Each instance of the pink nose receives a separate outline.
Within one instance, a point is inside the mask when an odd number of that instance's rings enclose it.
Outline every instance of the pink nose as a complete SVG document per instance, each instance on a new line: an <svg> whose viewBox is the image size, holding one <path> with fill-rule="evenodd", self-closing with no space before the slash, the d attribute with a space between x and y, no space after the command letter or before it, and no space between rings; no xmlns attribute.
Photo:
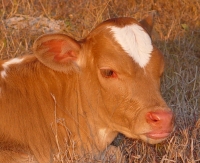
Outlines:
<svg viewBox="0 0 200 163"><path fill-rule="evenodd" d="M146 120L148 124L153 128L151 129L158 130L162 130L171 131L173 128L173 113L170 111L156 111L154 112L148 112L146 115Z"/></svg>

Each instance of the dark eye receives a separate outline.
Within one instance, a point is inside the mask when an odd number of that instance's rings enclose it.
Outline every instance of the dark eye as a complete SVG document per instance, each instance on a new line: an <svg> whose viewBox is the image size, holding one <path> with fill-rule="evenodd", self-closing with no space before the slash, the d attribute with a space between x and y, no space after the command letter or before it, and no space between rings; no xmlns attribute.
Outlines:
<svg viewBox="0 0 200 163"><path fill-rule="evenodd" d="M110 69L100 69L101 75L106 78L112 78L110 77L114 78L112 77L117 77L116 73L112 70Z"/></svg>

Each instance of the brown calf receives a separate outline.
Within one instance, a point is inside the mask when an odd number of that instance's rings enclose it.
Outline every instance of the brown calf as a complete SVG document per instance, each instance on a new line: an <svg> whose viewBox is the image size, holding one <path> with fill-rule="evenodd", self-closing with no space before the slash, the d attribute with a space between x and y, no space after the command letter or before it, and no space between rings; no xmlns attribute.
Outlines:
<svg viewBox="0 0 200 163"><path fill-rule="evenodd" d="M74 152L81 156L87 153L92 153L95 155L105 150L108 145L114 140L118 133L122 133L128 137L132 138L141 139L151 144L158 143L166 139L173 129L173 114L161 96L160 91L160 78L163 72L164 66L163 54L152 44L149 34L152 28L152 18L148 17L140 22L132 18L124 18L126 17L107 20L98 26L83 40L77 41L63 34L53 34L45 35L37 39L34 45L34 55L29 55L4 61L0 61L0 162L19 162L28 155L33 155L36 160L41 163L46 163L53 162L53 159L57 153L64 151L63 155L67 157L72 157L72 153Z"/></svg>

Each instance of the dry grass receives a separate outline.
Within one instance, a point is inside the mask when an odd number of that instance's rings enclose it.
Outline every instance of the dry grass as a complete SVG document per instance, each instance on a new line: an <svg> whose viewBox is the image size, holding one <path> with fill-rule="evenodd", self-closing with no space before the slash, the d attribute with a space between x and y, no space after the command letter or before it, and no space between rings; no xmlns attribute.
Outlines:
<svg viewBox="0 0 200 163"><path fill-rule="evenodd" d="M125 1L109 0L20 0L0 0L0 57L4 59L22 55L31 51L33 41L39 36L42 32L36 34L31 32L28 27L20 30L13 29L6 27L5 20L12 17L17 16L35 17L41 15L50 19L60 20L64 20L65 26L62 32L74 37L80 39L87 35L89 31L102 21L112 17L127 16L135 17L139 20L150 11L156 12L155 25L153 33L153 39L155 43L165 55L166 63L166 69L162 83L162 89L163 95L170 107L174 110L176 117L176 130L169 139L161 144L151 146L139 141L121 138L115 141L115 144L120 144L128 162L140 163L150 163L154 162L171 163L194 163L200 162L200 72L200 0L171 0L167 1L159 0L129 0Z"/></svg>

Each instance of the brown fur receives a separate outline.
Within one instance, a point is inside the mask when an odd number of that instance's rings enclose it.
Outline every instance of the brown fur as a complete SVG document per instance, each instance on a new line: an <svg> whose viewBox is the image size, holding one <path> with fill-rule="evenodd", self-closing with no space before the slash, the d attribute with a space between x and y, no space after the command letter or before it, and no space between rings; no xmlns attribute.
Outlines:
<svg viewBox="0 0 200 163"><path fill-rule="evenodd" d="M160 77L163 73L164 65L163 57L160 51L154 47L150 61L144 69L140 67L130 58L114 40L106 26L111 25L122 26L132 23L140 24L131 18L119 18L106 21L93 30L84 40L78 42L65 35L59 34L46 35L39 38L34 45L34 51L35 55L25 56L22 63L9 65L5 78L0 78L0 89L1 87L0 99L0 162L10 162L11 159L20 160L25 156L33 155L38 162L43 163L53 162L53 159L58 152L67 151L66 157L71 157L74 150L80 156L89 153L97 154L106 149L106 146L110 144L119 132L120 132L131 138L138 138L145 139L139 135L157 128L146 122L145 116L148 112L160 110L165 111L170 111L160 94ZM117 78L106 78L101 75L100 70L103 67L109 67L117 73ZM166 128L171 131L173 127L173 123L170 119L171 123ZM156 143L163 140L158 140L150 139L149 143ZM1 72L3 69L1 65L7 61L3 61L0 66Z"/></svg>

